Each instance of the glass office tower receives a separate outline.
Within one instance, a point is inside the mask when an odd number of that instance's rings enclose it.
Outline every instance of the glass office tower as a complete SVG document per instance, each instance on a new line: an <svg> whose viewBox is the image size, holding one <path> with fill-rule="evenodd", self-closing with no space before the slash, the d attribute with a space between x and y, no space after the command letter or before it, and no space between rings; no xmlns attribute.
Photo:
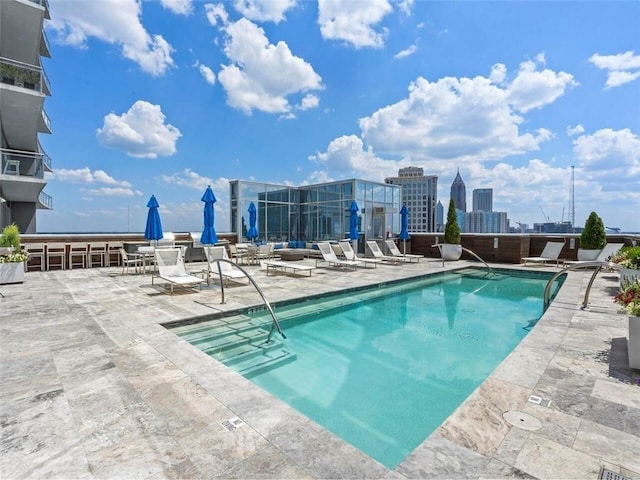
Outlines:
<svg viewBox="0 0 640 480"><path fill-rule="evenodd" d="M295 187L238 180L230 181L230 214L231 230L237 234L237 241L246 241L246 234L249 227L249 206L252 201L257 209L257 226L259 234L259 240L273 242L299 240L307 242L345 239L349 234L350 207L354 199L358 206L358 227L361 243L367 240L389 238L398 235L400 228L400 208L401 190L399 186L353 179L327 183Z"/></svg>

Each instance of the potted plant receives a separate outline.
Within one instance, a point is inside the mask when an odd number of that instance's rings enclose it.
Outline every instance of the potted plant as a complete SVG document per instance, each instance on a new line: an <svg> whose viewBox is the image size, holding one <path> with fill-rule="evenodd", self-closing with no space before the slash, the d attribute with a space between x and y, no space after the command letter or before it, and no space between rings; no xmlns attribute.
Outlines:
<svg viewBox="0 0 640 480"><path fill-rule="evenodd" d="M12 223L4 228L0 237L0 284L17 283L23 282L25 274L28 255L21 250L20 236L18 226Z"/></svg>
<svg viewBox="0 0 640 480"><path fill-rule="evenodd" d="M620 282L621 288L624 288L635 281L640 281L640 246L625 246L610 258L610 262L618 264L621 268L620 272Z"/></svg>
<svg viewBox="0 0 640 480"><path fill-rule="evenodd" d="M596 259L606 244L606 237L605 228L602 220L593 210L588 217L580 237L580 242L578 252L578 261L591 261Z"/></svg>
<svg viewBox="0 0 640 480"><path fill-rule="evenodd" d="M460 259L462 252L462 248L460 244L461 237L459 228L454 200L450 199L447 215L447 219L444 234L444 243L440 245L441 253L443 260L447 260L452 261Z"/></svg>
<svg viewBox="0 0 640 480"><path fill-rule="evenodd" d="M615 302L623 306L628 316L628 327L629 331L628 342L628 348L629 364L631 368L640 369L640 278L626 285L619 294L614 297Z"/></svg>

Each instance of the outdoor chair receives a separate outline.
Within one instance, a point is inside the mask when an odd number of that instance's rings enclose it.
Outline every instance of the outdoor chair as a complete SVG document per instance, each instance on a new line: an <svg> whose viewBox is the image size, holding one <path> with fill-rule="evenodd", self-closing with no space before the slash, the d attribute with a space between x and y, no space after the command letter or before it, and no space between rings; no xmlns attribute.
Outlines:
<svg viewBox="0 0 640 480"><path fill-rule="evenodd" d="M174 287L184 287L193 288L196 286L201 286L206 280L198 277L187 272L185 266L180 248L159 248L154 251L158 273L152 275L152 286L156 276L165 281L170 289L170 293L174 294Z"/></svg>
<svg viewBox="0 0 640 480"><path fill-rule="evenodd" d="M352 261L356 261L360 263L364 266L371 265L375 268L379 264L383 262L379 259L358 257L352 247L350 242L345 240L339 242L339 246L342 250L344 257L348 260Z"/></svg>
<svg viewBox="0 0 640 480"><path fill-rule="evenodd" d="M25 250L28 254L28 268L34 259L39 259L39 264L35 264L41 269L39 270L44 271L46 264L45 247L44 243L28 243L23 246Z"/></svg>
<svg viewBox="0 0 640 480"><path fill-rule="evenodd" d="M138 254L128 254L122 246L119 250L120 260L122 267L122 274L128 275L128 271L130 266L134 266L134 271L137 273L139 269L142 271L142 257Z"/></svg>
<svg viewBox="0 0 640 480"><path fill-rule="evenodd" d="M397 265L408 261L406 258L402 257L388 256L384 255L375 241L367 241L366 244L374 258L379 260Z"/></svg>
<svg viewBox="0 0 640 480"><path fill-rule="evenodd" d="M90 242L89 244L87 256L87 265L90 269L96 264L100 266L105 266L107 253L106 248L106 242Z"/></svg>
<svg viewBox="0 0 640 480"><path fill-rule="evenodd" d="M52 267L60 267L60 269L64 270L66 266L66 244L61 242L53 242L51 243L47 243L46 247L46 253L47 269L51 270ZM53 262L52 260L58 260Z"/></svg>
<svg viewBox="0 0 640 480"><path fill-rule="evenodd" d="M409 261L414 261L418 262L424 256L415 254L408 254L400 252L394 241L390 239L384 241L388 249L392 256L397 257L401 257L405 258Z"/></svg>
<svg viewBox="0 0 640 480"><path fill-rule="evenodd" d="M205 246L204 250L207 261L208 267L206 271L207 278L206 279L208 285L209 285L212 277L217 277L221 274L226 286L229 280L237 280L246 278L248 283L250 283L247 277L244 273L227 262L216 262L217 259L229 260L229 259L225 246Z"/></svg>
<svg viewBox="0 0 640 480"><path fill-rule="evenodd" d="M72 242L69 247L68 264L70 270L76 267L86 268L87 252L88 244L84 242Z"/></svg>
<svg viewBox="0 0 640 480"><path fill-rule="evenodd" d="M109 241L107 245L106 262L106 266L111 266L113 262L113 264L117 266L120 265L121 256L120 249L123 248L123 241Z"/></svg>
<svg viewBox="0 0 640 480"><path fill-rule="evenodd" d="M330 244L327 242L318 242L318 246L319 250L322 255L322 260L316 258L316 266L319 261L323 261L328 263L329 267L337 267L342 269L351 268L356 269L358 265L359 261L343 260L339 259L336 255Z"/></svg>
<svg viewBox="0 0 640 480"><path fill-rule="evenodd" d="M521 259L526 267L527 262L541 263L552 262L556 262L556 267L559 263L559 256L564 245L564 242L554 242L548 241L539 257L525 257Z"/></svg>

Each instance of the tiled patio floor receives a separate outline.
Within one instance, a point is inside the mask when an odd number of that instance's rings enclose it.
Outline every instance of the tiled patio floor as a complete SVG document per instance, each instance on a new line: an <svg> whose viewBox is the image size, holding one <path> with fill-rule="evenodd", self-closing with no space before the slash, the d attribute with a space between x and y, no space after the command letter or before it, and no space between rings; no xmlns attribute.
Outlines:
<svg viewBox="0 0 640 480"><path fill-rule="evenodd" d="M572 272L554 303L529 335L445 423L392 472L166 330L159 323L259 304L259 297L249 285L226 288L227 303L221 306L219 286L206 287L200 292L169 295L143 275L124 275L116 267L28 273L24 284L1 286L0 311L0 426L0 478L128 478L556 478L597 479L601 467L640 480L640 372L628 369L626 354L627 319L610 300L617 285L617 274L599 274L592 290L589 311L578 308L591 273ZM426 259L420 263L397 267L385 266L345 274L317 268L309 279L267 275L258 267L248 267L270 302L443 270L440 261ZM230 432L221 427L221 422L239 416L247 425ZM502 416L512 410L522 424L514 428ZM528 401L531 395L541 398L539 406Z"/></svg>

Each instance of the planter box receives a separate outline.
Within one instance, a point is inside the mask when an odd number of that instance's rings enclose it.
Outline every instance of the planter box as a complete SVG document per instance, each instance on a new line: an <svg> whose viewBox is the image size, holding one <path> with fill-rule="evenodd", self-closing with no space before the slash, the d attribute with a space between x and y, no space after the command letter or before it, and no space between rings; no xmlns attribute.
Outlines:
<svg viewBox="0 0 640 480"><path fill-rule="evenodd" d="M26 262L14 262L10 263L4 263L0 264L0 284L23 283L25 275L25 266Z"/></svg>
<svg viewBox="0 0 640 480"><path fill-rule="evenodd" d="M462 249L461 245L455 244L440 244L441 253L443 260L448 261L454 261L459 260L462 254Z"/></svg>
<svg viewBox="0 0 640 480"><path fill-rule="evenodd" d="M640 317L630 315L628 319L629 323L628 350L629 364L631 368L640 369Z"/></svg>
<svg viewBox="0 0 640 480"><path fill-rule="evenodd" d="M640 281L640 270L624 268L619 271L620 279L620 287L624 289L624 286L634 282L635 280Z"/></svg>

